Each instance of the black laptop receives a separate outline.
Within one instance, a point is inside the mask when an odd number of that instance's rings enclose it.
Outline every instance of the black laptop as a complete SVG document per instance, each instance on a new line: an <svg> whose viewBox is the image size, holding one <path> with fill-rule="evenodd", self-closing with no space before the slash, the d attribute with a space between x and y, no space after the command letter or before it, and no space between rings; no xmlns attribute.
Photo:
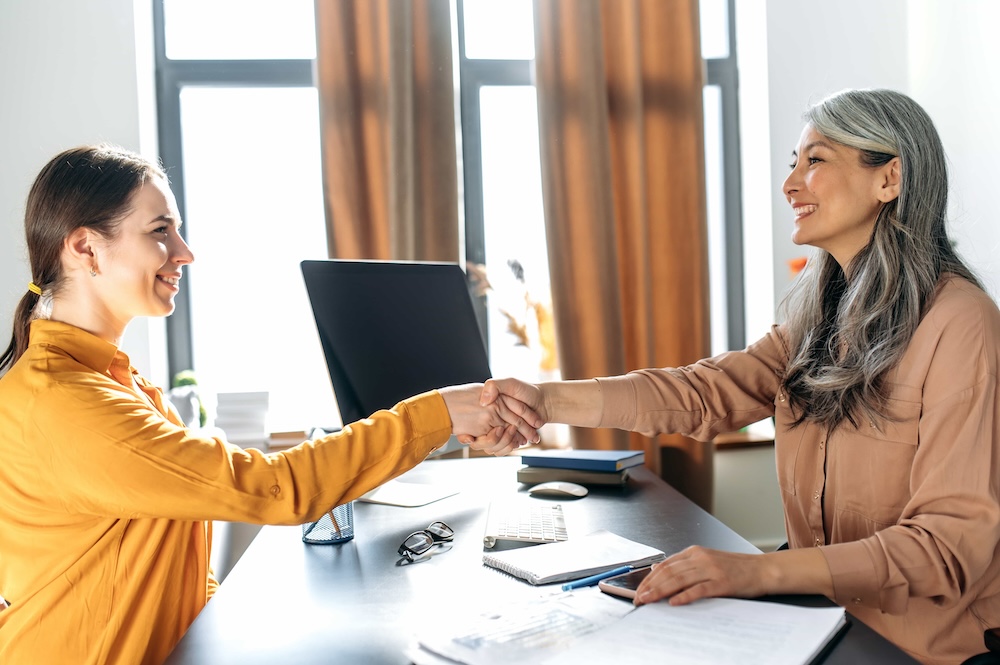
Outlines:
<svg viewBox="0 0 1000 665"><path fill-rule="evenodd" d="M310 260L300 263L342 421L347 424L422 392L450 385L484 381L491 376L486 350L464 273L457 263L327 260Z"/></svg>

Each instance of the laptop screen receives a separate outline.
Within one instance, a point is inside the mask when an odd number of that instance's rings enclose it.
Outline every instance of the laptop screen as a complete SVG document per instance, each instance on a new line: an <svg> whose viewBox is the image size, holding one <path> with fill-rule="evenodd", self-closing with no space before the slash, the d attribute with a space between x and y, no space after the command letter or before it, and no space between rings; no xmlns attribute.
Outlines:
<svg viewBox="0 0 1000 665"><path fill-rule="evenodd" d="M491 376L487 356L463 270L454 263L327 260L302 261L301 267L343 423L347 424L422 392L450 385L484 381Z"/></svg>

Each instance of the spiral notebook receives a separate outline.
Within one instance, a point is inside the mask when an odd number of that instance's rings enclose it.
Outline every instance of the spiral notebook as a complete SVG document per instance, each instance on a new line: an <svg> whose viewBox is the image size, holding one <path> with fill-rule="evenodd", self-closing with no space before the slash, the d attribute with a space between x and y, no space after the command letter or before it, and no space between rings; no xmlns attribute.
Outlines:
<svg viewBox="0 0 1000 665"><path fill-rule="evenodd" d="M567 581L582 578L622 566L643 567L665 559L665 554L660 550L628 539L605 530L599 530L584 536L572 538L565 541L484 554L483 560L485 564L536 585Z"/></svg>

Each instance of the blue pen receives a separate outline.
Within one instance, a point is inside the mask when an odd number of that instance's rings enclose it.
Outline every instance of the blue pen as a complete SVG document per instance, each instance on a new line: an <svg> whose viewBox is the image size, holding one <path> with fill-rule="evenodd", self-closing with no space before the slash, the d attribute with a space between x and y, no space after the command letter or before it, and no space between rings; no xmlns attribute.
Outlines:
<svg viewBox="0 0 1000 665"><path fill-rule="evenodd" d="M584 587L592 586L604 579L632 571L632 566L626 565L601 573L600 573L571 582L562 585L562 590L567 591Z"/></svg>

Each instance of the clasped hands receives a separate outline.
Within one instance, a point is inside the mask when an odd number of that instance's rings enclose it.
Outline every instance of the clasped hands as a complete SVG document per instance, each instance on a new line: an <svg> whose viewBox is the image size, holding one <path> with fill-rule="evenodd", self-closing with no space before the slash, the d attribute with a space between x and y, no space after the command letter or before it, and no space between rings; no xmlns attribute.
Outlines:
<svg viewBox="0 0 1000 665"><path fill-rule="evenodd" d="M440 389L439 392L445 400L452 422L452 431L462 443L475 450L483 451L496 456L506 455L518 448L529 443L537 443L540 439L538 431L546 421L545 411L541 407L541 397L537 387L512 379L503 381L506 392L501 392L497 382L491 379L484 384L468 384Z"/></svg>

